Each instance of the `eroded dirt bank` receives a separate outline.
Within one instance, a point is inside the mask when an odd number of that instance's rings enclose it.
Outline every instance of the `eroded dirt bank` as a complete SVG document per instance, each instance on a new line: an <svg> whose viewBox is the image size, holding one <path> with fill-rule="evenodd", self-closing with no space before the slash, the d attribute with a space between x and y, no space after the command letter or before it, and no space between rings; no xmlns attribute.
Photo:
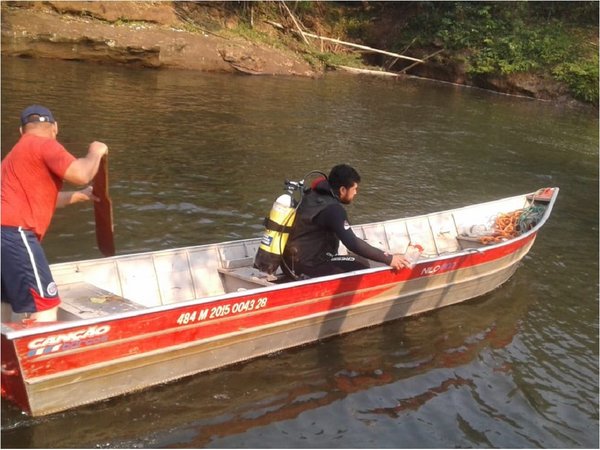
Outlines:
<svg viewBox="0 0 600 450"><path fill-rule="evenodd" d="M258 44L239 38L221 36L216 33L186 31L186 23L177 16L170 2L51 2L19 4L15 2L2 2L2 55L82 60L118 63L158 68L176 68L214 72L232 72L239 71L254 74L314 76L317 72L304 60L296 54Z"/></svg>

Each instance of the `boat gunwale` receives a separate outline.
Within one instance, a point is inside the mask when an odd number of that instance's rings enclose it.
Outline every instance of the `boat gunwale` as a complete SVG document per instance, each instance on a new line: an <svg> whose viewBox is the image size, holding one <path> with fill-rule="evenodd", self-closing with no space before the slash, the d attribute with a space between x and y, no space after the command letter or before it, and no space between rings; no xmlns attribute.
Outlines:
<svg viewBox="0 0 600 450"><path fill-rule="evenodd" d="M233 292L192 299L165 305L160 305L134 311L130 311L112 314L108 316L59 322L52 322L47 325L43 325L15 330L5 323L1 323L1 335L8 340L14 340L30 336L103 323L122 320L130 318L153 314L245 296L251 294L259 294L307 285L326 282L391 270L390 266L379 266L345 273L288 282L284 284L274 284L270 286L262 286L239 292ZM534 234L544 225L550 215L559 192L559 187L553 187L554 191L541 219L532 229L514 238L488 245L483 248L468 248L431 257L423 258L415 263L415 266L448 259L475 254L483 254L495 249L510 245L525 239ZM535 195L537 191L533 192L431 213L357 225L383 225L404 220L423 218L439 214L452 213L475 207L489 205L496 203ZM226 242L198 245L123 255L117 255L111 258L125 259L187 250L205 246L209 247L232 243L239 243L255 241L261 238L250 238ZM53 264L52 267L66 266L83 262L104 261L108 258L97 258L86 260Z"/></svg>

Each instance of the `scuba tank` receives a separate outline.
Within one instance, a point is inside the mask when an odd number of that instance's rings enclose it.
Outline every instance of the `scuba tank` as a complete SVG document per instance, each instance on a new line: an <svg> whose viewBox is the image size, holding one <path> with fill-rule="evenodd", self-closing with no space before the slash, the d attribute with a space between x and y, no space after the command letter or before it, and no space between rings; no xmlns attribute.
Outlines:
<svg viewBox="0 0 600 450"><path fill-rule="evenodd" d="M271 275L276 271L282 261L282 255L294 223L296 213L296 209L298 205L293 195L295 190L299 190L303 187L303 182L285 181L285 193L279 196L274 203L268 217L265 218L265 230L255 257L254 263L254 267L261 271Z"/></svg>
<svg viewBox="0 0 600 450"><path fill-rule="evenodd" d="M311 171L302 180L297 182L286 180L284 184L284 189L285 193L279 196L274 203L268 217L265 218L265 230L255 257L254 264L255 268L270 275L274 274L278 267L283 263L292 277L295 277L293 270L288 267L283 259L283 253L294 224L296 216L296 211L300 205L304 195L310 188L304 189L304 179L316 174L322 176L325 180L327 177L323 172L317 171ZM300 192L300 199L296 200L294 197L295 192Z"/></svg>

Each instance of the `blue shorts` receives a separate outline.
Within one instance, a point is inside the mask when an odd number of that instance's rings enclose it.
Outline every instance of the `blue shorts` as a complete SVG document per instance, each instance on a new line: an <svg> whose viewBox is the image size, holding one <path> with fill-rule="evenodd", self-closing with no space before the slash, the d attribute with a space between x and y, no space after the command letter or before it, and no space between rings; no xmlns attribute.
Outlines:
<svg viewBox="0 0 600 450"><path fill-rule="evenodd" d="M32 313L47 310L58 306L60 302L56 285L54 281L44 252L34 232L17 227L2 226L0 236L1 252L0 256L1 290L1 301L9 303L14 313Z"/></svg>

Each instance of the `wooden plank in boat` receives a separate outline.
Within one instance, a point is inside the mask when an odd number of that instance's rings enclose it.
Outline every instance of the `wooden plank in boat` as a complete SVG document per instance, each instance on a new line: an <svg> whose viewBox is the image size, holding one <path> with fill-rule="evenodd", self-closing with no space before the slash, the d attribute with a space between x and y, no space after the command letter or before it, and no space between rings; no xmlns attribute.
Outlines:
<svg viewBox="0 0 600 450"><path fill-rule="evenodd" d="M223 280L224 287L226 292L232 292L244 289L250 289L260 287L273 285L273 283L268 280L266 275L251 267L241 267L243 268L229 269L223 269L221 268L217 269Z"/></svg>

